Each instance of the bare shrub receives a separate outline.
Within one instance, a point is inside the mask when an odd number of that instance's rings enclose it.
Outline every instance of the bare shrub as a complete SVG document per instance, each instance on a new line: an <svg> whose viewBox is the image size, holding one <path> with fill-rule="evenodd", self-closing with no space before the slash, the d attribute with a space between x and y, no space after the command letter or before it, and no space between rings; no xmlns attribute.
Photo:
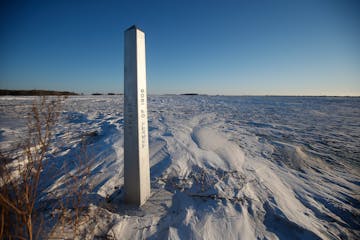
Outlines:
<svg viewBox="0 0 360 240"><path fill-rule="evenodd" d="M35 204L37 200L41 173L46 163L46 155L49 149L53 133L53 129L59 117L62 102L64 98L60 97L52 98L41 97L34 100L33 104L27 118L27 131L25 134L24 142L20 145L21 154L13 158L10 153L4 154L0 154L1 159L0 170L0 201L1 211L0 238L17 239L29 239L38 238L41 228L41 221L35 210ZM35 224L36 220L39 224Z"/></svg>

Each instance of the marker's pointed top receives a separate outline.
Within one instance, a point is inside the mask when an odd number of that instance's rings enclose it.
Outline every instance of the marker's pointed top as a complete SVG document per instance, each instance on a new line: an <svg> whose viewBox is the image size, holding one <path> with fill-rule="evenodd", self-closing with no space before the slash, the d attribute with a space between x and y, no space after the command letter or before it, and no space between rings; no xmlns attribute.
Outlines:
<svg viewBox="0 0 360 240"><path fill-rule="evenodd" d="M143 32L142 30L135 25L132 25L132 26L125 30L125 31L129 31L130 30L135 29L139 30Z"/></svg>

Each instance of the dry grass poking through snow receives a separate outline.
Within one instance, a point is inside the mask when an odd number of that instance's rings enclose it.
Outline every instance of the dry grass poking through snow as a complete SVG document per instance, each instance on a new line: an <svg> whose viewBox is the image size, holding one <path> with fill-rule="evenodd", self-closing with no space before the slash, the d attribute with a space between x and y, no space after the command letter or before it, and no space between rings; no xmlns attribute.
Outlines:
<svg viewBox="0 0 360 240"><path fill-rule="evenodd" d="M40 180L40 176L46 162L46 155L50 145L51 139L53 134L52 130L59 116L62 98L50 99L43 97L34 101L27 119L27 131L24 141L19 147L21 152L14 158L12 158L13 153L1 153L1 160L0 176L1 182L0 195L1 213L1 229L0 236L7 238L30 239L37 238L40 233L42 224L41 219L34 210L38 194L38 188Z"/></svg>
<svg viewBox="0 0 360 240"><path fill-rule="evenodd" d="M27 131L17 147L10 152L0 152L1 161L0 168L0 212L1 216L0 227L0 239L37 239L41 237L44 232L44 217L41 212L36 211L40 192L39 185L42 180L42 171L49 165L47 155L51 146L54 133L54 128L58 121L65 97L39 97L34 100L27 117ZM77 234L80 220L80 216L83 210L82 205L82 197L86 189L85 187L86 175L88 168L84 157L80 157L77 163L77 171L74 173L69 173L67 176L73 184L69 191L74 197L71 204L73 208L71 212L71 224L74 236ZM59 209L58 220L64 220L69 215L68 204L59 197Z"/></svg>

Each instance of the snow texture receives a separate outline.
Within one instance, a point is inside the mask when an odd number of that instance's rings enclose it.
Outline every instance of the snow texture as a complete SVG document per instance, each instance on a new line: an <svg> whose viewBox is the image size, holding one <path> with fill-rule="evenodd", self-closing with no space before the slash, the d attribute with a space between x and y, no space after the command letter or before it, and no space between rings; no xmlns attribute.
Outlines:
<svg viewBox="0 0 360 240"><path fill-rule="evenodd" d="M124 205L123 200L123 124L123 96L82 96L70 97L66 101L47 160L52 164L43 171L40 198L37 207L49 215L55 196L61 196L67 186L66 174L75 170L73 160L78 154L82 146L81 141L86 138L90 175L85 177L90 191L86 197L86 203L90 212L81 222L82 238L91 239L318 239L360 239L360 98L302 97L235 97L213 96L150 96L148 101L150 161L151 167L151 198L140 208ZM0 97L0 141L3 152L14 149L26 128L25 116L32 102L32 97ZM55 232L57 226L48 224Z"/></svg>

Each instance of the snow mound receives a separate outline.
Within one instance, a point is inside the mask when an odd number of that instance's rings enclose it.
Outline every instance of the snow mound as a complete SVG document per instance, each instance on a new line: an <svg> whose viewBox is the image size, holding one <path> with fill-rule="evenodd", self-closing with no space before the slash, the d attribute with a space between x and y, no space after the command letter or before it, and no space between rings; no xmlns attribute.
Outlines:
<svg viewBox="0 0 360 240"><path fill-rule="evenodd" d="M218 156L211 157L211 154L204 154L204 161L207 162L216 168L220 168L226 170L240 170L244 162L244 154L240 148L234 143L229 141L224 137L215 131L208 127L197 127L193 130L192 137L195 143L202 149L210 153L216 154Z"/></svg>

